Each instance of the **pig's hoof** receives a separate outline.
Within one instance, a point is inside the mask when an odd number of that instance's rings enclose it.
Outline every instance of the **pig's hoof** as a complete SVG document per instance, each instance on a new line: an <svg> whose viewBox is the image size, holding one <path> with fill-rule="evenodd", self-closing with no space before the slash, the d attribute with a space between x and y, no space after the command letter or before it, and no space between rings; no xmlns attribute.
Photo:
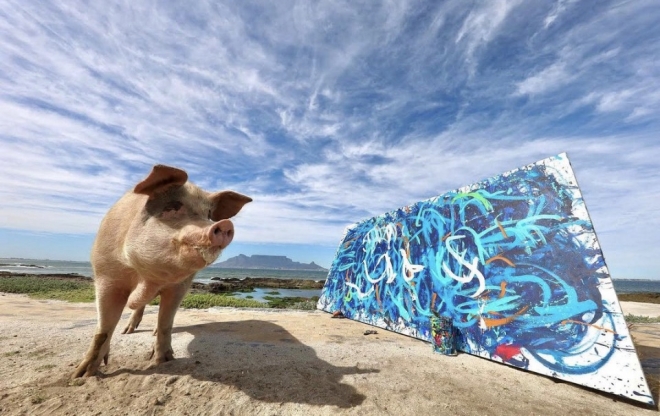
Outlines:
<svg viewBox="0 0 660 416"><path fill-rule="evenodd" d="M163 356L156 358L155 363L157 364L161 364L168 361L173 361L174 359L172 352L169 352Z"/></svg>
<svg viewBox="0 0 660 416"><path fill-rule="evenodd" d="M135 326L132 322L128 322L130 323L123 329L122 334L129 334L134 333L135 329L137 329L138 325L139 324L135 324Z"/></svg>
<svg viewBox="0 0 660 416"><path fill-rule="evenodd" d="M76 369L72 375L72 378L88 377L96 375L98 371L99 365L101 363L95 363L88 360L84 360Z"/></svg>
<svg viewBox="0 0 660 416"><path fill-rule="evenodd" d="M149 356L149 360L151 360L153 364L157 365L169 361L173 361L174 359L173 353L172 349L169 349L163 352L156 353L154 348Z"/></svg>

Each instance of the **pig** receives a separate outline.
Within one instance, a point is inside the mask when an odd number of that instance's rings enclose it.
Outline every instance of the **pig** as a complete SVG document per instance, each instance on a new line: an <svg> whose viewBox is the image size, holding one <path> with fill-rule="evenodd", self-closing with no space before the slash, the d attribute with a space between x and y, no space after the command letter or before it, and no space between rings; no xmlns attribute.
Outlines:
<svg viewBox="0 0 660 416"><path fill-rule="evenodd" d="M102 221L92 248L91 259L94 275L98 324L90 346L84 358L73 374L73 378L93 376L97 373L102 360L107 364L111 338L126 305L134 311L124 332L129 334L139 325L145 305L160 294L160 303L154 343L150 358L155 365L174 359L171 344L171 335L175 314L196 273L216 260L234 238L234 227L229 218L234 217L251 198L233 191L207 192L189 182L187 172L174 167L156 164L148 176L112 206Z"/></svg>

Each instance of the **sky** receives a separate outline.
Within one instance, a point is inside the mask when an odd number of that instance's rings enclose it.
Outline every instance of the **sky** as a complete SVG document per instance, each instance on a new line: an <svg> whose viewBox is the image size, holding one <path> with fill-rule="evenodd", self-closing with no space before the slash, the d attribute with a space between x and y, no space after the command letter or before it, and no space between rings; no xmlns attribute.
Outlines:
<svg viewBox="0 0 660 416"><path fill-rule="evenodd" d="M237 235L220 260L239 254L272 254L329 267L345 228L350 224L567 151L613 278L660 278L656 265L660 242L660 1L654 0L465 1L138 1L61 2L26 0L2 0L0 10L0 257L87 260L96 230L107 209L159 163L186 169L192 182L208 190L232 189L254 198L234 220Z"/></svg>

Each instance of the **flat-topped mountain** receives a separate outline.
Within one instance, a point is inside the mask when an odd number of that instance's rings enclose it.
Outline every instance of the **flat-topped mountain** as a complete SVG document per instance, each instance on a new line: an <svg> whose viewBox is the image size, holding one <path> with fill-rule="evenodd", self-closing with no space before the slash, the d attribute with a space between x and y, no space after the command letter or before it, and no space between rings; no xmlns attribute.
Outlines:
<svg viewBox="0 0 660 416"><path fill-rule="evenodd" d="M248 256L241 254L213 265L210 267L224 268L266 269L297 270L324 271L328 270L312 262L308 264L293 261L285 256L261 255L254 255Z"/></svg>

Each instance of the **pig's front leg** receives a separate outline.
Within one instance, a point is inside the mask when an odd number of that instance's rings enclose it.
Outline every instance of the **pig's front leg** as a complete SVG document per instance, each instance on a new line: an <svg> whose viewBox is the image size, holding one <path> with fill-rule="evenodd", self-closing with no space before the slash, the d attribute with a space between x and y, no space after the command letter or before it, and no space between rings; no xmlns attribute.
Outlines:
<svg viewBox="0 0 660 416"><path fill-rule="evenodd" d="M159 364L174 359L171 344L171 337L174 318L178 308L183 298L187 292L194 278L194 274L181 283L163 288L160 292L161 297L156 332L156 340L150 357L155 364Z"/></svg>
<svg viewBox="0 0 660 416"><path fill-rule="evenodd" d="M74 378L85 376L86 377L96 375L102 360L107 364L109 353L111 337L120 318L129 294L120 288L105 287L97 282L103 281L103 278L97 276L96 292L98 319L98 325L91 344L85 357L76 369L73 375Z"/></svg>

